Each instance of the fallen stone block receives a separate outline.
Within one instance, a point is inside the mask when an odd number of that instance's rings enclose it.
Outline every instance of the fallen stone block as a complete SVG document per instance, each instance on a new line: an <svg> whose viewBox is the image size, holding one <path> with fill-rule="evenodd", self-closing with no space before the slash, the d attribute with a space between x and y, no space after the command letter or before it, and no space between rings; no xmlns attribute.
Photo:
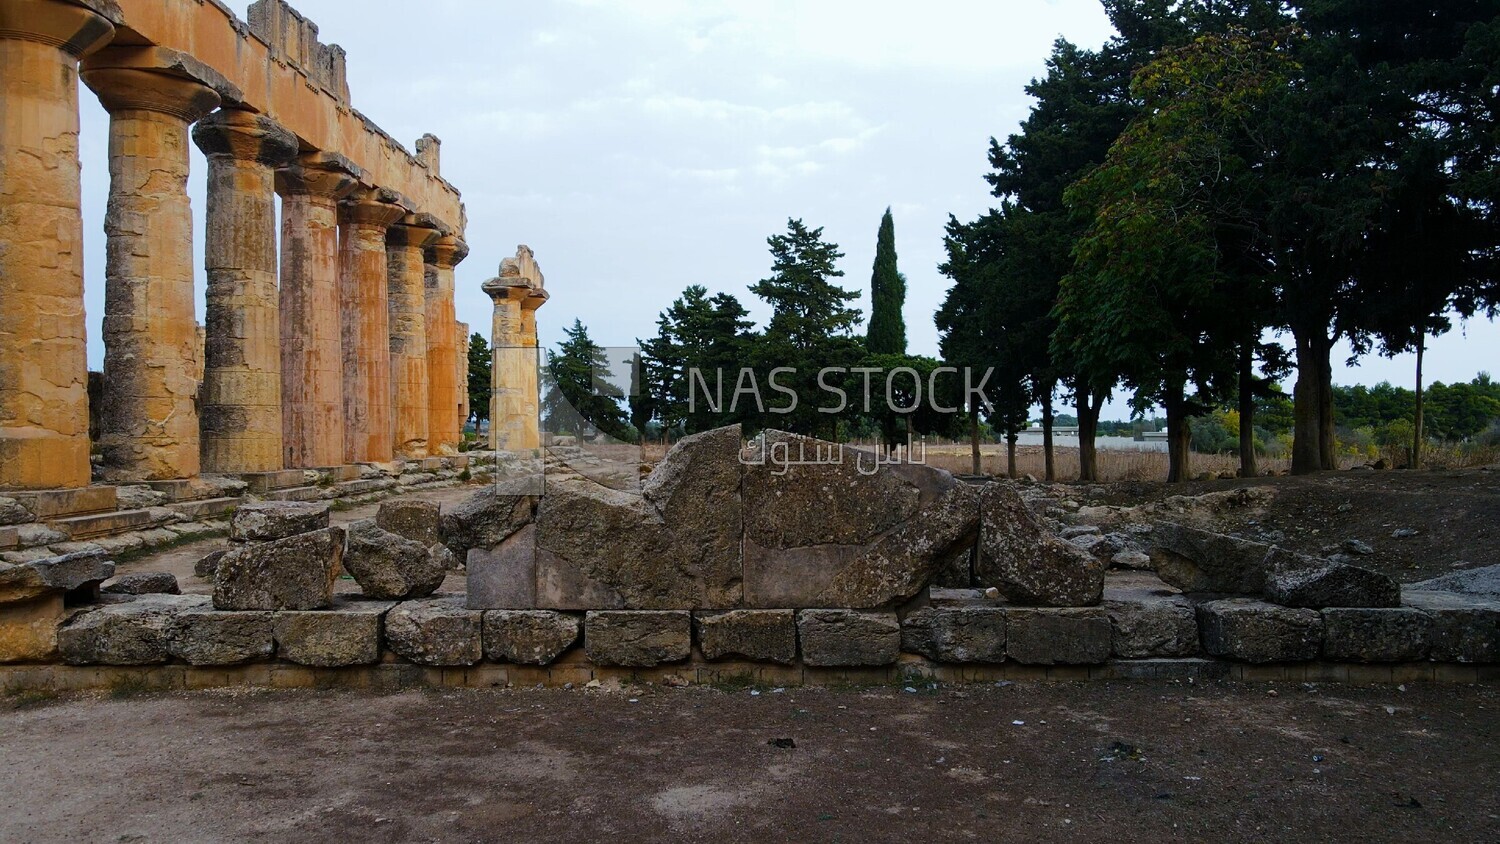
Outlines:
<svg viewBox="0 0 1500 844"><path fill-rule="evenodd" d="M374 523L381 529L429 546L440 542L440 506L435 502L416 499L400 499L384 502L379 506Z"/></svg>
<svg viewBox="0 0 1500 844"><path fill-rule="evenodd" d="M278 657L290 662L313 667L336 667L371 664L380 661L382 650L383 619L386 613L397 605L393 602L364 600L337 596L327 610L283 611L274 614L272 630Z"/></svg>
<svg viewBox="0 0 1500 844"><path fill-rule="evenodd" d="M220 549L209 553L198 560L194 566L194 575L202 579L213 580L219 563L228 552L228 549Z"/></svg>
<svg viewBox="0 0 1500 844"><path fill-rule="evenodd" d="M483 613L483 649L485 657L492 661L528 665L548 665L577 642L582 628L580 615L544 610L490 610Z"/></svg>
<svg viewBox="0 0 1500 844"><path fill-rule="evenodd" d="M587 612L585 619L584 643L587 655L597 666L652 667L659 664L686 660L691 654L691 614L686 611L658 610L608 610Z"/></svg>
<svg viewBox="0 0 1500 844"><path fill-rule="evenodd" d="M1103 608L1007 608L1007 651L1010 658L1025 664L1049 665L1056 664L1096 664L1109 660L1113 630L1108 615Z"/></svg>
<svg viewBox="0 0 1500 844"><path fill-rule="evenodd" d="M466 559L470 548L493 548L525 525L533 522L541 490L541 479L537 477L502 480L477 492L467 500L442 511L439 520L440 538L460 561Z"/></svg>
<svg viewBox="0 0 1500 844"><path fill-rule="evenodd" d="M694 613L693 620L698 646L704 657L709 660L731 658L792 664L797 660L797 636L796 615L793 610L732 610L721 612L704 611Z"/></svg>
<svg viewBox="0 0 1500 844"><path fill-rule="evenodd" d="M168 572L140 572L121 575L101 588L104 593L126 595L161 594L180 594L181 590L175 575Z"/></svg>
<svg viewBox="0 0 1500 844"><path fill-rule="evenodd" d="M113 576L115 567L101 549L48 556L15 565L0 565L0 604L28 601L54 591L58 591L86 597L96 592L100 583Z"/></svg>
<svg viewBox="0 0 1500 844"><path fill-rule="evenodd" d="M264 501L240 504L231 519L229 539L237 542L276 540L329 527L329 505L325 503L289 501Z"/></svg>
<svg viewBox="0 0 1500 844"><path fill-rule="evenodd" d="M261 611L224 611L206 607L193 607L177 613L169 624L167 646L170 655L195 666L228 665L270 658L274 652L271 612Z"/></svg>
<svg viewBox="0 0 1500 844"><path fill-rule="evenodd" d="M457 558L447 546L439 542L428 545L428 552L435 565L444 571L456 571L464 568L463 562Z"/></svg>
<svg viewBox="0 0 1500 844"><path fill-rule="evenodd" d="M538 607L537 584L536 524L527 524L494 546L486 548L470 548L466 562L468 607L475 609L530 609ZM567 604L565 597L586 598L579 590L554 587L558 600L553 604ZM614 606L618 603L593 604L596 608Z"/></svg>
<svg viewBox="0 0 1500 844"><path fill-rule="evenodd" d="M1500 564L1496 564L1477 568L1454 572L1410 585L1409 589L1426 592L1452 592L1471 596L1491 601L1500 601Z"/></svg>
<svg viewBox="0 0 1500 844"><path fill-rule="evenodd" d="M1201 641L1204 651L1213 656L1225 657L1256 663L1302 661L1316 659L1321 653L1323 626L1322 616L1315 610L1283 607L1250 598L1230 598L1204 603L1197 607Z"/></svg>
<svg viewBox="0 0 1500 844"><path fill-rule="evenodd" d="M421 665L444 666L472 665L483 659L482 636L482 612L464 608L462 596L443 596L403 602L397 605L385 615L385 639L390 650L410 661Z"/></svg>
<svg viewBox="0 0 1500 844"><path fill-rule="evenodd" d="M1259 596L1264 589L1269 568L1267 558L1273 548L1268 545L1173 523L1158 523L1150 534L1150 557L1158 576L1167 583L1185 592L1194 593L1217 593Z"/></svg>
<svg viewBox="0 0 1500 844"><path fill-rule="evenodd" d="M1098 604L1102 594L1105 566L1087 551L1044 530L1014 488L1008 483L992 482L980 488L981 527L980 554L975 573L976 586L996 587L1011 603L1030 606L1089 606Z"/></svg>
<svg viewBox="0 0 1500 844"><path fill-rule="evenodd" d="M1430 652L1430 633L1433 618L1420 610L1411 608L1359 608L1331 607L1322 610L1323 630L1323 656L1330 660L1369 662L1400 662L1425 660Z"/></svg>
<svg viewBox="0 0 1500 844"><path fill-rule="evenodd" d="M1112 629L1112 653L1122 658L1184 657L1196 655L1200 650L1198 627L1195 609L1185 597L1144 589L1106 590L1104 604Z"/></svg>
<svg viewBox="0 0 1500 844"><path fill-rule="evenodd" d="M901 627L895 612L868 612L844 609L810 609L797 612L798 635L804 663L810 666L880 666L895 662L899 656L901 644Z"/></svg>
<svg viewBox="0 0 1500 844"><path fill-rule="evenodd" d="M229 550L220 560L215 570L213 600L215 608L226 610L273 610L318 609L331 605L333 584L339 574L344 545L343 528L331 527L265 542L239 545Z"/></svg>
<svg viewBox="0 0 1500 844"><path fill-rule="evenodd" d="M1467 663L1500 663L1500 601L1448 592L1409 590L1403 593L1405 604L1428 614L1431 619L1429 631L1430 656L1435 661Z"/></svg>
<svg viewBox="0 0 1500 844"><path fill-rule="evenodd" d="M162 663L170 659L169 640L173 620L179 613L192 609L202 609L208 606L208 597L191 595L144 595L124 602L107 604L75 615L57 630L58 649L63 661L68 664L140 665Z"/></svg>
<svg viewBox="0 0 1500 844"><path fill-rule="evenodd" d="M64 618L64 601L62 592L51 592L29 600L0 606L0 663L21 662L39 662L51 660L57 655L57 631Z"/></svg>
<svg viewBox="0 0 1500 844"><path fill-rule="evenodd" d="M446 572L432 556L423 543L380 528L374 521L366 519L351 523L347 529L346 547L342 561L343 568L357 581L366 596L374 599L403 600L426 597L436 591L443 582Z"/></svg>
<svg viewBox="0 0 1500 844"><path fill-rule="evenodd" d="M944 607L928 606L910 613L901 623L901 650L918 654L937 661L953 663L1000 663L1006 658L1007 623L1006 610L998 607Z"/></svg>
<svg viewBox="0 0 1500 844"><path fill-rule="evenodd" d="M1401 606L1401 590L1399 584L1391 577L1362 567L1326 561L1277 548L1272 551L1267 560L1268 573L1264 593L1266 600L1283 606L1319 609L1326 607L1357 607L1390 608Z"/></svg>

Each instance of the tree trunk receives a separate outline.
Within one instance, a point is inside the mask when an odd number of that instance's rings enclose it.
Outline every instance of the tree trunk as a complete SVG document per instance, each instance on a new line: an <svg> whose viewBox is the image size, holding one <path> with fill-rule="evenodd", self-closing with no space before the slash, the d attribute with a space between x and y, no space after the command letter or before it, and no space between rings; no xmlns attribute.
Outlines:
<svg viewBox="0 0 1500 844"><path fill-rule="evenodd" d="M1049 483L1054 482L1056 478L1054 458L1053 427L1054 427L1053 390L1052 385L1049 384L1042 401L1042 414L1044 461L1044 472L1045 480Z"/></svg>
<svg viewBox="0 0 1500 844"><path fill-rule="evenodd" d="M1253 369L1254 343L1247 343L1241 351L1239 371L1239 428L1240 474L1242 478L1256 477L1258 473L1257 458L1255 450L1254 419L1254 380Z"/></svg>
<svg viewBox="0 0 1500 844"><path fill-rule="evenodd" d="M1099 394L1091 394L1080 388L1076 404L1079 422L1079 432L1080 482L1097 483L1098 477L1096 451L1096 440L1099 416L1102 408L1103 396Z"/></svg>
<svg viewBox="0 0 1500 844"><path fill-rule="evenodd" d="M1291 470L1293 474L1307 474L1323 469L1322 449L1323 437L1323 424L1322 373L1328 362L1328 347L1320 329L1316 334L1295 332L1297 379L1294 386L1294 433Z"/></svg>
<svg viewBox="0 0 1500 844"><path fill-rule="evenodd" d="M980 445L979 424L977 411L971 408L970 417L970 435L972 470L972 474L976 476L982 474L982 466Z"/></svg>
<svg viewBox="0 0 1500 844"><path fill-rule="evenodd" d="M1411 452L1410 469L1420 469L1422 457L1424 418L1423 366L1425 348L1425 330L1419 325L1419 335L1416 359L1415 409L1414 418L1414 434Z"/></svg>
<svg viewBox="0 0 1500 844"><path fill-rule="evenodd" d="M1179 483L1189 479L1189 463L1188 456L1190 441L1190 433L1186 412L1184 391L1186 386L1180 382L1167 385L1163 403L1165 407L1168 431L1168 448L1169 464L1168 483Z"/></svg>
<svg viewBox="0 0 1500 844"><path fill-rule="evenodd" d="M1018 436L1016 432L1011 431L1006 434L1007 448L1007 477L1013 481L1018 477L1016 461L1016 447Z"/></svg>

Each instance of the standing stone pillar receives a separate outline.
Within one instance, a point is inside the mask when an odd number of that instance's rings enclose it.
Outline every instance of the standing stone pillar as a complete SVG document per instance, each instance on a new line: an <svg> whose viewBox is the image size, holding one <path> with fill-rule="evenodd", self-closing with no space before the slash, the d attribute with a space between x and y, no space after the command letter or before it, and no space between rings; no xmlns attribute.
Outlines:
<svg viewBox="0 0 1500 844"><path fill-rule="evenodd" d="M207 270L205 367L202 394L201 450L203 471L223 473L268 472L284 468L280 370L281 366L274 191L274 170L292 160L298 150L297 137L265 116L237 109L222 109L195 124L192 138L208 158L208 184L204 262Z"/></svg>
<svg viewBox="0 0 1500 844"><path fill-rule="evenodd" d="M281 264L279 299L282 425L286 468L331 467L345 461L344 432L343 371L338 264L337 203L355 189L360 169L340 154L313 152L301 155L293 163L276 172L275 185L282 198Z"/></svg>
<svg viewBox="0 0 1500 844"><path fill-rule="evenodd" d="M469 250L465 242L451 233L440 238L426 248L424 274L424 292L429 414L428 421L429 453L455 454L462 438L460 417L461 407L456 361L457 345L454 297L455 290L454 269L467 255Z"/></svg>
<svg viewBox="0 0 1500 844"><path fill-rule="evenodd" d="M111 41L118 12L110 2L69 3L59 0L8 0L0 6L0 487L40 489L88 485L90 478L82 241L77 60Z"/></svg>
<svg viewBox="0 0 1500 844"><path fill-rule="evenodd" d="M469 327L467 323L455 322L455 333L457 338L455 362L455 375L459 393L459 419L460 441L472 411L470 405L468 383L468 371Z"/></svg>
<svg viewBox="0 0 1500 844"><path fill-rule="evenodd" d="M523 416L524 371L527 363L522 328L522 303L532 290L523 279L502 276L485 281L481 288L493 300L492 343L493 358L490 409L490 448L499 451L518 451L524 447L526 426Z"/></svg>
<svg viewBox="0 0 1500 844"><path fill-rule="evenodd" d="M105 223L107 246L103 338L105 350L99 439L107 478L126 481L191 478L198 474L200 462L199 421L196 400L199 384L199 340L194 308L192 213L186 189L189 149L188 126L221 104L216 88L233 90L222 77L189 57L165 48L110 47L85 60L81 75L110 114L109 154L110 194Z"/></svg>
<svg viewBox="0 0 1500 844"><path fill-rule="evenodd" d="M536 310L548 300L549 294L543 289L532 289L527 297L521 301L521 340L524 357L528 365L523 366L517 374L521 385L521 393L519 397L522 424L519 449L534 449L542 447L539 426L541 401L539 378L540 355L538 345Z"/></svg>
<svg viewBox="0 0 1500 844"><path fill-rule="evenodd" d="M393 459L393 445L390 325L388 303L387 229L405 214L394 192L367 188L340 205L339 312L341 316L345 463L387 462Z"/></svg>
<svg viewBox="0 0 1500 844"><path fill-rule="evenodd" d="M425 214L409 214L387 231L390 366L393 397L393 447L397 456L419 458L429 455L428 426L429 422L424 249L444 234L436 220Z"/></svg>

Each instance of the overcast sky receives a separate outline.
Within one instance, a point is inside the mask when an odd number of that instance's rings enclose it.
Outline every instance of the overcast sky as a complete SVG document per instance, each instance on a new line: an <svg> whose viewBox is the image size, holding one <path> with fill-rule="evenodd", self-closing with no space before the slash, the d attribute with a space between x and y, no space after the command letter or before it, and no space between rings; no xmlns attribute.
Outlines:
<svg viewBox="0 0 1500 844"><path fill-rule="evenodd" d="M867 296L878 222L887 205L894 212L899 262L909 284L905 313L911 352L936 355L938 338L931 318L948 285L937 271L948 213L970 220L993 203L985 183L987 139L1013 132L1032 104L1022 86L1041 72L1054 38L1097 47L1112 33L1097 0L1022 0L926 3L753 0L732 4L662 0L496 3L485 0L295 0L294 6L320 26L320 40L346 48L352 104L409 147L426 131L442 138L442 174L460 189L467 207L470 256L458 269L458 317L488 334L491 305L479 286L521 242L533 247L553 298L539 313L542 343L553 346L575 317L604 345L629 345L654 333L656 316L690 283L735 293L761 322L769 311L744 288L769 273L766 237L784 230L787 217L800 217L843 247L844 285ZM80 91L91 368L101 367L107 117L87 88ZM1469 380L1480 368L1500 373L1500 326L1479 321L1433 343L1426 365L1430 380ZM1368 358L1355 370L1341 370L1342 349L1335 351L1337 383L1411 382L1412 358ZM203 308L201 252L205 162L194 148L190 183L199 261L198 314ZM246 0L229 0L243 18Z"/></svg>

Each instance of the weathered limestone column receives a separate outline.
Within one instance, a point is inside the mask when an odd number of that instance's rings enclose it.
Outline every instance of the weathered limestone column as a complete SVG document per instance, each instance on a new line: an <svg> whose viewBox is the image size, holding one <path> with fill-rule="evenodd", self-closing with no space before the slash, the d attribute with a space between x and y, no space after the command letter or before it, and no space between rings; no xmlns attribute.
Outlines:
<svg viewBox="0 0 1500 844"><path fill-rule="evenodd" d="M286 468L331 467L345 461L344 433L343 370L338 263L338 202L356 188L360 169L341 154L312 151L299 156L293 163L275 173L275 185L282 198L281 262L279 301L282 425Z"/></svg>
<svg viewBox="0 0 1500 844"><path fill-rule="evenodd" d="M340 204L339 312L341 316L345 463L388 462L393 458L392 393L388 298L387 229L406 213L393 192L367 188Z"/></svg>
<svg viewBox="0 0 1500 844"><path fill-rule="evenodd" d="M468 354L470 334L468 323L456 322L455 329L457 339L455 363L455 375L459 393L459 420L460 440L465 426L472 411L470 406L468 384Z"/></svg>
<svg viewBox="0 0 1500 844"><path fill-rule="evenodd" d="M539 355L536 316L536 310L547 302L549 294L543 289L532 289L530 293L521 303L521 340L527 363L518 373L521 385L520 406L521 419L524 420L518 445L519 449L531 449L540 448L541 442L539 425L540 413Z"/></svg>
<svg viewBox="0 0 1500 844"><path fill-rule="evenodd" d="M502 276L485 281L481 287L494 303L491 341L493 355L490 409L490 449L516 451L527 448L527 425L524 418L527 357L523 333L522 303L532 292L524 279Z"/></svg>
<svg viewBox="0 0 1500 844"><path fill-rule="evenodd" d="M205 259L207 272L205 369L202 393L201 455L204 472L241 473L275 471L284 468L274 191L274 170L292 160L298 150L297 137L265 116L237 109L222 109L196 123L192 137L209 159Z"/></svg>
<svg viewBox="0 0 1500 844"><path fill-rule="evenodd" d="M188 125L220 106L218 89L234 90L220 75L190 57L164 48L110 47L84 60L81 76L111 115L109 143L110 195L105 224L107 247L103 340L105 348L100 440L106 476L111 480L131 481L190 478L198 474L200 462L199 421L196 400L199 384L198 328L194 311L192 214L186 188L189 165Z"/></svg>
<svg viewBox="0 0 1500 844"><path fill-rule="evenodd" d="M425 290L424 248L446 233L435 219L426 214L409 214L387 231L390 366L393 397L393 447L396 454L408 458L420 458L429 455L428 425L429 417Z"/></svg>
<svg viewBox="0 0 1500 844"><path fill-rule="evenodd" d="M0 487L41 489L85 486L90 480L80 180L77 60L111 41L118 15L113 3L52 0L8 0L0 5Z"/></svg>
<svg viewBox="0 0 1500 844"><path fill-rule="evenodd" d="M451 233L440 238L425 249L424 289L429 415L428 428L429 450L431 454L456 454L458 445L462 438L460 417L461 405L457 375L457 343L454 298L455 288L454 269L468 254L468 244Z"/></svg>

